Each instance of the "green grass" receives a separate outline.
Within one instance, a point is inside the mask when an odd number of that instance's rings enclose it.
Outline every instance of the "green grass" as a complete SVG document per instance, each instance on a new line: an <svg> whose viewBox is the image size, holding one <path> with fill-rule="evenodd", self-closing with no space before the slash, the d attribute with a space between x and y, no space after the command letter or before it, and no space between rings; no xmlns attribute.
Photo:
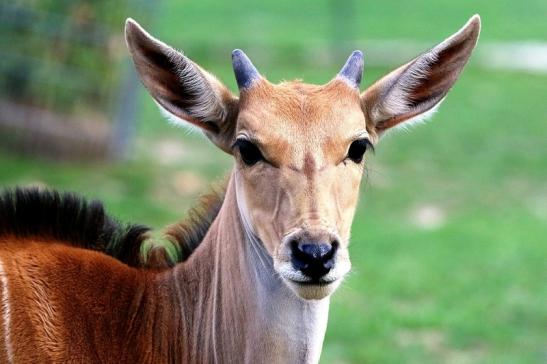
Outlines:
<svg viewBox="0 0 547 364"><path fill-rule="evenodd" d="M382 141L368 159L367 176L362 185L362 196L354 225L351 252L354 269L341 289L334 295L322 362L329 363L543 363L547 355L545 336L547 324L547 184L547 156L546 152L547 106L545 99L547 76L467 69L431 122L408 131L393 132ZM173 128L163 121L152 101L143 93L137 142L129 160L109 165L50 162L0 153L0 186L35 183L76 191L104 200L110 212L126 221L141 222L158 228L181 217L199 192L230 170L230 157L212 147L205 139ZM168 1L161 10L156 33L172 43L200 51L199 43L220 42L225 49L225 56L197 52L196 61L204 64L234 89L228 54L240 40L257 48L278 47L289 50L320 38L328 40L328 19L324 1L280 1L268 4L204 1L183 2ZM457 29L472 13L480 12L484 20L483 40L547 39L545 20L547 5L544 1L509 2L477 1L452 2L447 0L432 2L415 0L412 7L395 1L360 5L357 38L402 38L437 41ZM285 58L267 62L265 72L274 82L284 78L302 77L309 82L323 83L338 71L335 66L314 67ZM429 226L418 218L420 213L432 210L440 220ZM367 85L388 70L367 68L365 76Z"/></svg>

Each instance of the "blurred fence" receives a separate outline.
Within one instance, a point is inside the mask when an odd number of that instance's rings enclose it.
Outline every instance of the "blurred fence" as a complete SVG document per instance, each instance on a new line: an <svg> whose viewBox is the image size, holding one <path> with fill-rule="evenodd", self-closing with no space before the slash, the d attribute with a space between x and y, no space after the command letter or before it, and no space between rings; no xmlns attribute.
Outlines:
<svg viewBox="0 0 547 364"><path fill-rule="evenodd" d="M4 147L43 156L64 159L97 159L110 158L122 155L128 142L134 120L136 79L124 62L125 48L123 37L123 24L128 12L146 21L151 17L154 3L141 0L112 1L108 0L21 0L0 3L0 144Z"/></svg>

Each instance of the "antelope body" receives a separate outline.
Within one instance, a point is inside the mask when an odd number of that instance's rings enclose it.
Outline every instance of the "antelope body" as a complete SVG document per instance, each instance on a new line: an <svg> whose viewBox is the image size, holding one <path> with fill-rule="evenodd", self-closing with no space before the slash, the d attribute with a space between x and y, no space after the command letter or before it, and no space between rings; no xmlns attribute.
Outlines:
<svg viewBox="0 0 547 364"><path fill-rule="evenodd" d="M209 197L189 219L169 227L166 235L179 255L175 262L147 236L144 226L123 227L107 216L98 202L88 203L74 196L35 190L5 191L0 201L0 362L13 363L87 362L144 363L316 363L319 359L328 316L329 298L350 268L348 249L350 230L364 166L364 155L389 128L416 120L433 110L446 95L466 63L478 39L480 20L475 15L462 29L437 46L384 77L360 95L359 88L363 66L363 53L355 51L335 78L321 87L297 82L270 84L258 71L242 51L233 51L232 59L240 94L237 98L215 78L179 52L150 36L132 19L126 22L126 39L141 80L162 110L173 120L199 128L217 147L234 156L235 165L221 193ZM140 251L145 243L153 248Z"/></svg>

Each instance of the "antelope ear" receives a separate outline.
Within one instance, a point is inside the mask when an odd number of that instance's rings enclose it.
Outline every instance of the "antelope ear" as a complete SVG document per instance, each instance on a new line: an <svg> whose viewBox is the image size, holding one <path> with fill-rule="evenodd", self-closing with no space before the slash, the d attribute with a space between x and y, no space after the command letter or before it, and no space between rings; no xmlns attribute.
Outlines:
<svg viewBox="0 0 547 364"><path fill-rule="evenodd" d="M235 120L237 115L238 99L218 80L181 53L150 35L137 23L131 19L127 19L125 29L126 41L138 74L143 84L160 107L170 119L178 123L188 123L199 128L218 146L225 151L230 152L230 141L235 125Z"/></svg>
<svg viewBox="0 0 547 364"><path fill-rule="evenodd" d="M361 96L361 101L367 120L378 134L403 122L418 121L422 120L431 114L444 98L459 76L470 56L477 42L480 30L480 19L479 15L474 15L462 29L432 49L383 77L364 92Z"/></svg>

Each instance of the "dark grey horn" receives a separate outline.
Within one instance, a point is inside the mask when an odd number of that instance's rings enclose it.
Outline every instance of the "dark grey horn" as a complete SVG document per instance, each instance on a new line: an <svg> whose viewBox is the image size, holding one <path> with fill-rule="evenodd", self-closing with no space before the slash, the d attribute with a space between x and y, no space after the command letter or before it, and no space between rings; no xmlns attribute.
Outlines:
<svg viewBox="0 0 547 364"><path fill-rule="evenodd" d="M232 53L232 60L233 68L235 76L238 86L240 90L245 89L251 86L253 82L261 78L260 74L251 61L243 51L239 49L235 49Z"/></svg>
<svg viewBox="0 0 547 364"><path fill-rule="evenodd" d="M359 88L362 78L364 63L364 59L363 54L360 50L355 50L349 57L339 73L338 77L342 78L348 82L352 87Z"/></svg>

